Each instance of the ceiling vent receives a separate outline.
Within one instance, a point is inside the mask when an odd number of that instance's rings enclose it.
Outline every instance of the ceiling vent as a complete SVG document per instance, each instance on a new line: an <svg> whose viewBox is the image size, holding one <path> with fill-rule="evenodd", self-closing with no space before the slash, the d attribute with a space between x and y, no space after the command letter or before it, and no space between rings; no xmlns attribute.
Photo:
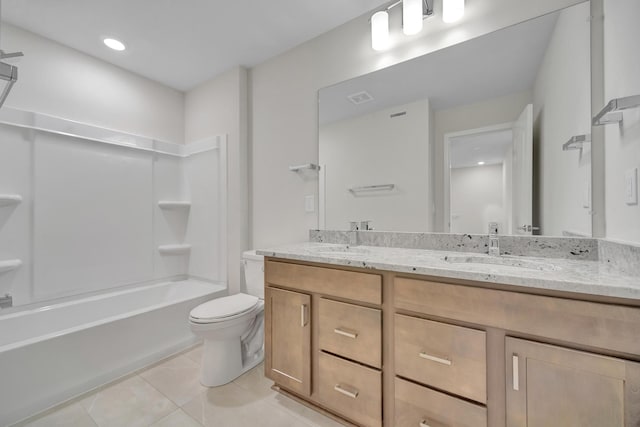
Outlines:
<svg viewBox="0 0 640 427"><path fill-rule="evenodd" d="M373 97L367 92L366 91L362 91L348 96L347 97L353 104L358 105L368 102L372 101Z"/></svg>

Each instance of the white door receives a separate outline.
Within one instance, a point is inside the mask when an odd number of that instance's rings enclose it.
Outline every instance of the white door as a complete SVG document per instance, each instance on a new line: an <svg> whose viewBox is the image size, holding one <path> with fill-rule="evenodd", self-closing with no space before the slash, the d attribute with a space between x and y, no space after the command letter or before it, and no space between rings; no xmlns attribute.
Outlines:
<svg viewBox="0 0 640 427"><path fill-rule="evenodd" d="M528 104L523 111L513 126L513 154L512 177L512 214L513 234L528 235L532 235L532 195L533 191L532 187L533 183L533 104Z"/></svg>

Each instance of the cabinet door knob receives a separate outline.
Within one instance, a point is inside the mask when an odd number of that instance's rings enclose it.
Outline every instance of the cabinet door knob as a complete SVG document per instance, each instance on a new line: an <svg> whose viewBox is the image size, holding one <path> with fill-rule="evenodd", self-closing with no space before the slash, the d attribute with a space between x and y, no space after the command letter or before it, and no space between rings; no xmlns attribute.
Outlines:
<svg viewBox="0 0 640 427"><path fill-rule="evenodd" d="M513 354L512 357L512 362L513 390L515 391L519 391L519 358L517 354Z"/></svg>
<svg viewBox="0 0 640 427"><path fill-rule="evenodd" d="M358 397L359 391L356 389L350 390L345 386L341 384L337 384L334 386L334 390L342 394L354 399Z"/></svg>
<svg viewBox="0 0 640 427"><path fill-rule="evenodd" d="M333 333L344 336L349 338L356 339L358 335L355 331L351 331L344 328L335 328Z"/></svg>
<svg viewBox="0 0 640 427"><path fill-rule="evenodd" d="M307 305L306 304L302 304L301 307L301 327L305 327L307 323L306 320L307 318L306 313L307 309Z"/></svg>
<svg viewBox="0 0 640 427"><path fill-rule="evenodd" d="M421 358L425 359L442 364L450 366L451 364L452 366L452 362L451 360L442 358L428 354L424 352L420 352L419 355Z"/></svg>

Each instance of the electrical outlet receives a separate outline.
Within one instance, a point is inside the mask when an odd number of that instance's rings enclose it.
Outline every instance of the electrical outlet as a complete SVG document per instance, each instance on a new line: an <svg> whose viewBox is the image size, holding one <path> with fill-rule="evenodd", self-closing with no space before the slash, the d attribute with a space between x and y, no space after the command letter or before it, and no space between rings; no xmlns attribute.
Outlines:
<svg viewBox="0 0 640 427"><path fill-rule="evenodd" d="M625 184L625 200L626 204L631 205L638 205L638 193L637 189L638 181L638 168L634 168L626 171L624 180Z"/></svg>

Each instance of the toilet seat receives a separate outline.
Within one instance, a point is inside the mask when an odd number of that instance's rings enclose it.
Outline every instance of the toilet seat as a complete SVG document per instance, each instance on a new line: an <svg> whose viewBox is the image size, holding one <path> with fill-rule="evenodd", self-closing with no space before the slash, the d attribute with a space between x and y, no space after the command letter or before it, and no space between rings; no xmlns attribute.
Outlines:
<svg viewBox="0 0 640 427"><path fill-rule="evenodd" d="M191 322L200 324L217 323L234 319L242 316L251 311L258 305L260 300L258 297L242 293L215 299L204 303L191 310L189 318Z"/></svg>

